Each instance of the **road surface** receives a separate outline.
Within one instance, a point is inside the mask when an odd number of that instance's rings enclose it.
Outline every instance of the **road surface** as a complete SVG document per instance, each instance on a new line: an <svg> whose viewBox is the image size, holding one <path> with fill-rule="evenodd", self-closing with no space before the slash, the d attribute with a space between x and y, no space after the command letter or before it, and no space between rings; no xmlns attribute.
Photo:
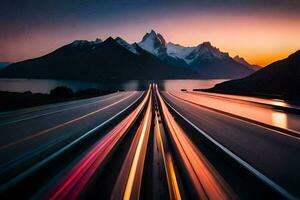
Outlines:
<svg viewBox="0 0 300 200"><path fill-rule="evenodd" d="M300 196L298 185L300 185L300 175L299 171L300 161L300 157L296 155L300 152L300 142L299 138L292 137L275 130L261 126L214 111L202 107L175 97L167 92L163 92L163 95L170 104L180 113L202 130L243 159L285 188L289 188L294 193ZM179 97L185 97L186 93L181 93ZM206 102L201 102L201 104L206 104Z"/></svg>
<svg viewBox="0 0 300 200"><path fill-rule="evenodd" d="M151 84L146 92L121 92L89 99L42 106L3 113L0 113L0 157L1 161L0 172L1 181L0 192L0 199L28 198L41 199L191 199L285 199L296 199L300 197L298 189L300 182L299 168L300 160L298 155L300 148L299 137L288 133L298 130L295 123L290 130L281 133L286 127L272 128L274 124L262 125L268 121L259 120L260 124L247 119L240 113L227 113L231 110L217 110L230 107L236 110L239 105L244 108L248 106L259 109L261 113L268 115L272 108L254 104L248 101L238 102L222 97L216 97L187 93L171 93L159 91L156 84ZM297 114L285 113L297 121ZM221 100L224 106L216 107Z"/></svg>

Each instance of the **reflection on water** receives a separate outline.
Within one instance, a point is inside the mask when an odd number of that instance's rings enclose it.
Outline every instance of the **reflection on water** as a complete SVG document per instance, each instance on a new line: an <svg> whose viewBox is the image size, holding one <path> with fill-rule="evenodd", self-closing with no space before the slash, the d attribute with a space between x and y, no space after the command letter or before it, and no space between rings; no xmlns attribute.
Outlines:
<svg viewBox="0 0 300 200"><path fill-rule="evenodd" d="M275 111L273 112L272 113L272 124L279 127L283 128L287 128L287 114L280 112Z"/></svg>
<svg viewBox="0 0 300 200"><path fill-rule="evenodd" d="M22 92L29 91L36 93L49 93L51 89L60 86L65 86L70 88L75 91L83 89L96 88L102 90L143 90L148 87L149 82L145 81L105 81L93 82L85 81L63 80L41 79L0 79L0 91Z"/></svg>
<svg viewBox="0 0 300 200"><path fill-rule="evenodd" d="M101 81L97 82L81 81L63 80L41 79L0 79L0 91L4 91L21 92L30 91L34 93L49 93L51 89L52 89L58 86L65 86L70 88L76 91L82 89L92 88L96 88L102 90L146 90L151 82L156 82L162 90L175 91L179 91L182 89L192 90L196 88L208 88L212 87L217 83L224 81L224 79L202 80L162 80L156 81L138 80L122 81L118 80L112 81Z"/></svg>

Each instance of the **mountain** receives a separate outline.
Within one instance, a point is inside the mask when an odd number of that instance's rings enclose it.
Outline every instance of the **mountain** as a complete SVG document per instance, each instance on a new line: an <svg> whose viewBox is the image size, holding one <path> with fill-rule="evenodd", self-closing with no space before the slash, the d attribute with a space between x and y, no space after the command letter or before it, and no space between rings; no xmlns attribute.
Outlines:
<svg viewBox="0 0 300 200"><path fill-rule="evenodd" d="M166 53L165 41L163 37L158 33L156 35L156 32L152 30L150 31L152 32L146 34L143 38L141 42L138 43L139 46L145 50L151 53L156 56L160 56Z"/></svg>
<svg viewBox="0 0 300 200"><path fill-rule="evenodd" d="M0 77L15 78L45 78L68 79L83 79L88 80L111 79L178 79L207 78L211 79L224 78L228 79L244 77L254 72L252 68L233 59L226 53L222 52L207 41L194 47L186 47L171 43L167 43L162 35L152 30L144 36L140 42L131 44L119 37L114 39L110 37L104 41L97 39L95 41L77 40L58 49L44 56L12 64L7 68L0 71Z"/></svg>
<svg viewBox="0 0 300 200"><path fill-rule="evenodd" d="M132 44L132 45L126 42L126 41L119 37L118 36L115 40L116 42L120 44L120 45L124 47L133 53L138 55L137 47L136 44Z"/></svg>
<svg viewBox="0 0 300 200"><path fill-rule="evenodd" d="M218 77L227 78L240 78L249 75L255 71L240 63L235 61L234 59L230 57L228 53L221 52L218 48L212 46L210 42L204 42L196 47L186 58L187 61L192 69L196 70L200 75L201 77L206 78L214 78Z"/></svg>
<svg viewBox="0 0 300 200"><path fill-rule="evenodd" d="M275 62L257 71L251 75L242 79L228 81L218 84L214 88L207 90L214 92L228 93L250 95L258 95L277 96L286 99L293 99L300 100L300 49L286 58Z"/></svg>
<svg viewBox="0 0 300 200"><path fill-rule="evenodd" d="M195 73L188 69L174 67L167 64L158 59L154 56L138 46L133 50L129 44L120 38L113 39L111 37L103 42L100 40L92 41L92 42L81 40L75 41L56 50L44 56L12 64L6 68L0 71L0 77L15 78L63 79L99 80L111 80L120 79L124 80L133 79L164 79L187 78L196 78Z"/></svg>
<svg viewBox="0 0 300 200"><path fill-rule="evenodd" d="M254 65L247 62L244 58L239 56L240 55L236 55L233 59L238 62L244 65L249 67L250 68L251 68L256 71L262 68L261 66L257 65L254 64Z"/></svg>
<svg viewBox="0 0 300 200"><path fill-rule="evenodd" d="M179 58L184 59L196 48L194 47L185 47L178 44L175 44L171 42L169 42L168 44L167 42L166 48L167 46L167 51L168 55L174 57L175 59L175 57Z"/></svg>
<svg viewBox="0 0 300 200"><path fill-rule="evenodd" d="M2 69L6 67L12 63L8 62L0 62L0 69Z"/></svg>
<svg viewBox="0 0 300 200"><path fill-rule="evenodd" d="M228 53L221 52L220 50L213 46L212 46L210 42L204 42L195 47L186 47L176 44L170 43L172 42L166 43L166 42L162 35L152 30L150 33L146 33L141 42L137 43L140 47L157 57L164 62L174 66L180 67L184 67L189 68L195 71L199 74L199 78L239 78L244 77L254 72L253 68L247 65L241 63L237 61L230 57Z"/></svg>
<svg viewBox="0 0 300 200"><path fill-rule="evenodd" d="M162 61L170 65L172 65L178 67L185 67L188 65L187 64L184 60L184 59L178 57L170 56L167 51L166 41L165 40L161 34L155 32L152 29L150 33L146 33L142 40L138 43L137 44L138 46L147 51L158 58Z"/></svg>

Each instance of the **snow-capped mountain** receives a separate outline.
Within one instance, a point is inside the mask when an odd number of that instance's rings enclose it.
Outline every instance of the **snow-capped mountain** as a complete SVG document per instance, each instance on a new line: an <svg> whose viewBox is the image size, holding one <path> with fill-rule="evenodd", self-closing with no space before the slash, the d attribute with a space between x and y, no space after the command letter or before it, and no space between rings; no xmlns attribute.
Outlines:
<svg viewBox="0 0 300 200"><path fill-rule="evenodd" d="M192 63L197 59L208 59L206 60L216 59L220 60L229 59L230 57L228 53L221 52L219 49L213 46L212 46L210 42L203 42L203 43L194 48L194 49L190 54L185 57L186 61L187 59L190 65Z"/></svg>
<svg viewBox="0 0 300 200"><path fill-rule="evenodd" d="M168 42L170 43L167 43L166 48L167 46L167 51L168 55L173 57L176 58L186 59L186 57L196 48L194 47L185 47L178 44L173 44L172 42Z"/></svg>
<svg viewBox="0 0 300 200"><path fill-rule="evenodd" d="M151 30L151 32L146 34L143 38L141 42L137 43L140 47L156 56L164 56L166 53L167 52L165 39L163 37L161 34L154 32L156 31Z"/></svg>
<svg viewBox="0 0 300 200"><path fill-rule="evenodd" d="M152 54L164 62L171 65L179 67L187 67L187 63L184 60L184 59L178 56L174 55L170 55L168 52L166 41L161 34L155 32L152 29L150 33L146 33L142 40L138 43L137 44L138 46Z"/></svg>
<svg viewBox="0 0 300 200"><path fill-rule="evenodd" d="M94 46L102 43L103 41L101 39L97 38L95 41L81 40L77 40L73 41L70 45L74 47L84 47L89 46L93 47Z"/></svg>
<svg viewBox="0 0 300 200"><path fill-rule="evenodd" d="M256 71L262 68L262 67L258 65L254 65L247 62L244 58L239 56L240 55L236 55L233 59L238 62L247 66Z"/></svg>
<svg viewBox="0 0 300 200"><path fill-rule="evenodd" d="M221 78L225 79L237 78L241 78L255 72L252 68L231 58L228 53L224 53L209 42L204 42L194 47L186 47L166 41L162 35L152 30L150 33L146 33L140 42L131 44L119 37L114 39L110 37L104 41L97 39L95 41L77 40L58 49L42 57L12 64L2 71L2 77L38 78L101 79L114 79L118 78L127 79L159 79L192 78ZM128 71L132 73L125 73Z"/></svg>
<svg viewBox="0 0 300 200"><path fill-rule="evenodd" d="M136 48L136 44L130 44L128 43L123 39L119 37L118 36L115 40L116 42L120 44L120 45L124 47L130 51L135 54L138 54L138 52Z"/></svg>
<svg viewBox="0 0 300 200"><path fill-rule="evenodd" d="M187 67L191 68L201 74L201 76L208 78L219 76L228 78L235 77L242 77L250 74L255 71L248 66L239 62L235 61L228 53L222 51L215 47L209 42L204 42L194 47L186 47L176 44L169 42L168 44L162 35L152 30L150 33L146 33L141 42L138 43L139 46L150 53L154 55L161 60L165 62L174 66L181 67Z"/></svg>
<svg viewBox="0 0 300 200"><path fill-rule="evenodd" d="M120 38L112 39L114 38L110 37L103 42L95 44L94 42L80 41L76 41L61 47L46 55L36 58L15 63L12 64L4 69L0 70L0 77L11 78L27 78L50 79L86 80L150 80L173 79L197 78L197 75L191 69L175 67L164 62L141 48L137 46L136 47L137 54L131 51L134 45L130 45L125 41Z"/></svg>
<svg viewBox="0 0 300 200"><path fill-rule="evenodd" d="M170 56L174 58L181 59L183 59L187 64L191 64L194 60L201 57L201 58L206 59L226 59L231 56L226 53L221 52L218 48L212 46L210 42L204 42L195 47L185 47L178 44L174 44L170 42L166 44L166 42L162 35L152 30L150 33L146 33L141 42L137 43L140 47L156 56L162 57L163 56Z"/></svg>

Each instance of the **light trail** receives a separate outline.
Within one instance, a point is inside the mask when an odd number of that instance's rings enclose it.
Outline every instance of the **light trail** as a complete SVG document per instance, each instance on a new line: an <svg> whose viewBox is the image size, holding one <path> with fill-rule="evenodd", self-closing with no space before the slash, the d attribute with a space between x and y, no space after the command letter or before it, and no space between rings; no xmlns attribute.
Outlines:
<svg viewBox="0 0 300 200"><path fill-rule="evenodd" d="M61 112L72 110L74 109L83 107L98 103L100 102L109 100L116 97L120 96L120 93L117 93L117 94L106 98L92 101L85 100L84 100L83 104L82 102L76 102L80 100L75 101L75 102L67 103L60 103L63 105L52 105L54 106L48 105L46 105L42 106L47 108L45 109L35 110L34 111L35 107L31 108L28 108L29 111L22 114L25 115L32 112L37 112L46 110L56 108L67 106L71 106L71 105L75 104L75 106L61 109L50 112L35 115L19 119L7 122L0 123L0 126L8 125L24 121L38 118L49 115L54 114ZM0 115L0 117L3 117L1 114ZM86 104L85 101L86 101L88 102ZM15 110L14 112L16 112ZM77 105L78 104L80 105Z"/></svg>
<svg viewBox="0 0 300 200"><path fill-rule="evenodd" d="M179 112L167 102L166 102L170 108L189 124L196 130L205 137L217 147L234 160L249 171L251 173L255 176L261 181L267 185L283 197L284 197L284 199L296 200L299 198L297 198L292 194L284 188L282 187L277 183L268 177L251 165L251 164L244 160L236 154L210 136L210 135L203 130L201 129Z"/></svg>
<svg viewBox="0 0 300 200"><path fill-rule="evenodd" d="M266 106L260 106L252 102L253 103L245 102L247 101L234 100L227 98L227 99L220 97L209 95L199 95L201 94L186 92L188 93L176 92L169 92L167 93L176 98L196 105L203 108L207 109L229 116L253 123L263 126L267 128L273 129L283 133L283 135L287 135L291 137L299 139L300 135L300 127L298 122L300 118L299 116L295 114L282 112L282 114L286 120L279 123L278 124L278 120L273 121L273 114L279 112Z"/></svg>
<svg viewBox="0 0 300 200"><path fill-rule="evenodd" d="M152 116L152 99L150 98L146 112L141 124L137 131L137 132L130 147L129 151L126 157L112 194L111 199L122 199L126 200L131 199L138 199L139 197L141 185L144 166L145 158L147 150L147 146L150 133L151 122Z"/></svg>
<svg viewBox="0 0 300 200"><path fill-rule="evenodd" d="M166 124L170 133L171 138L178 153L183 163L191 181L197 194L199 199L211 199L215 200L226 199L235 199L235 197L226 183L223 179L205 157L197 148L193 143L186 135L182 128L178 125L169 111L167 107L159 93L156 86L156 92L159 99Z"/></svg>
<svg viewBox="0 0 300 200"><path fill-rule="evenodd" d="M171 200L182 200L181 196L176 174L174 167L174 162L172 158L171 153L166 142L166 138L165 133L159 122L160 118L159 110L157 110L155 114L155 121L154 119L155 125L155 132L157 141L157 144L159 151L162 155L164 166L166 173L167 180L169 193L169 196Z"/></svg>
<svg viewBox="0 0 300 200"><path fill-rule="evenodd" d="M124 98L106 106L94 111L84 115L71 120L65 122L50 128L44 130L36 133L29 136L16 141L2 146L1 145L0 150L3 150L7 148L34 138L48 133L59 128L63 127L78 121L82 119L86 118L99 112L109 108L122 102L129 98L135 94L135 92L132 93L132 94Z"/></svg>
<svg viewBox="0 0 300 200"><path fill-rule="evenodd" d="M120 140L127 132L135 121L141 112L146 103L149 98L150 89L141 104L124 119L112 130L103 138L92 147L89 151L75 166L58 181L54 188L51 189L49 194L46 197L46 199L76 199L88 182L95 172L101 165L103 162L110 154L116 145Z"/></svg>
<svg viewBox="0 0 300 200"><path fill-rule="evenodd" d="M265 129L270 130L274 133L286 136L293 139L300 140L300 132L298 131L286 128L283 128L279 126L277 126L258 120L258 115L261 118L265 116L263 113L258 113L254 116L253 114L253 119L240 115L235 114L232 112L227 112L220 109L216 109L212 107L206 106L203 104L198 103L201 102L207 102L204 100L196 102L190 101L193 99L191 98L183 98L179 96L169 92L166 93L171 97L188 104L195 106L200 107L209 111L212 111L240 121L248 123ZM274 120L274 116L270 115L268 119L268 120L272 120L272 122L274 122L278 123L278 121ZM297 125L299 124L284 122L284 125L281 121L281 124L286 126L288 124L292 125L291 124ZM248 108L248 109L243 112L247 114L249 110L253 110L253 108ZM287 116L287 114L283 114L285 115L284 120ZM224 103L220 103L221 105L225 105ZM295 116L298 118L298 116L294 115Z"/></svg>

